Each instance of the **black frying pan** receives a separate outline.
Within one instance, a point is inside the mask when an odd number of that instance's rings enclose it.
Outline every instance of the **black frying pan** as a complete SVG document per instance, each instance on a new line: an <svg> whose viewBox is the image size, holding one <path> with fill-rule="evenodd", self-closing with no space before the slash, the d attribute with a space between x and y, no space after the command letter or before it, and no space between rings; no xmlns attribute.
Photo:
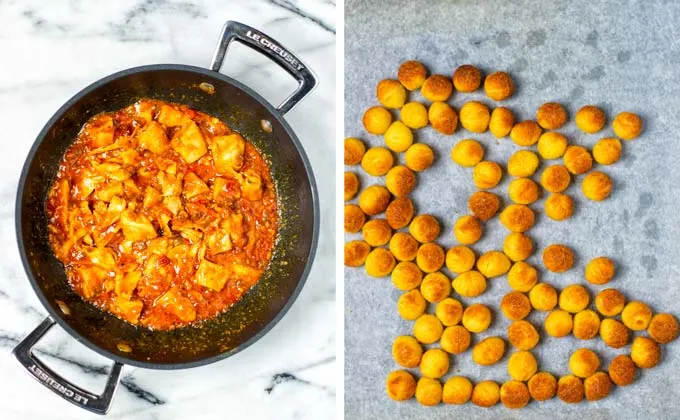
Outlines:
<svg viewBox="0 0 680 420"><path fill-rule="evenodd" d="M317 243L319 216L317 191L310 165L300 143L282 116L314 88L316 81L310 70L295 56L265 34L240 23L226 22L210 70L186 65L151 65L124 70L97 81L74 96L58 110L41 131L29 153L20 178L16 206L16 226L19 249L28 278L38 297L49 313L49 317L14 349L15 356L36 379L56 393L74 404L99 414L105 414L108 410L124 364L154 369L174 369L200 366L229 357L258 340L280 320L300 292L310 268ZM68 285L63 266L55 257L49 245L45 201L50 184L57 171L61 157L86 121L95 114L117 110L146 97L181 103L220 118L254 144L269 162L279 199L280 223L277 243L269 266L257 284L237 304L221 315L198 326L191 326L169 331L155 331L131 325L83 301ZM104 392L97 395L77 387L55 373L33 354L32 348L56 322L82 344L114 361ZM263 54L283 68L300 83L297 89L277 109L249 88L219 72L231 41L239 41ZM214 92L206 88L206 82L214 87Z"/></svg>

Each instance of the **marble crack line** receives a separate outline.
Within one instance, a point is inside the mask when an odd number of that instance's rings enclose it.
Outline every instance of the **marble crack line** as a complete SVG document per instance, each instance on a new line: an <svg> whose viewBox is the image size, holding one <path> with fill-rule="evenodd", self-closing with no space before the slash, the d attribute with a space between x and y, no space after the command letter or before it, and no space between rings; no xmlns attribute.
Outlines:
<svg viewBox="0 0 680 420"><path fill-rule="evenodd" d="M315 17L308 14L300 8L288 0L267 0L267 2L282 8L299 16L317 25L326 31L335 34L336 32L335 28L332 27L320 19Z"/></svg>
<svg viewBox="0 0 680 420"><path fill-rule="evenodd" d="M160 398L154 394L149 391L142 388L134 382L134 379L129 375L128 375L122 379L120 383L123 387L136 397L149 403L153 405L161 405L166 404L166 401Z"/></svg>
<svg viewBox="0 0 680 420"><path fill-rule="evenodd" d="M305 385L314 387L330 395L335 395L335 390L327 386L317 384L307 380L301 379L293 373L304 371L315 367L334 362L337 358L335 356L331 356L294 369L289 372L283 372L272 375L270 385L265 388L265 392L271 395L275 387L280 384L286 382L294 382Z"/></svg>

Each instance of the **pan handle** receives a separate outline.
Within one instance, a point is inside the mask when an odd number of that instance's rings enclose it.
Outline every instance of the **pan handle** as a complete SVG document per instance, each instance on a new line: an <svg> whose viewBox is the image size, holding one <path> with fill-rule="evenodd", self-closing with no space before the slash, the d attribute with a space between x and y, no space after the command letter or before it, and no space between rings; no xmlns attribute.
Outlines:
<svg viewBox="0 0 680 420"><path fill-rule="evenodd" d="M115 362L109 376L104 391L100 396L82 389L71 383L53 371L39 360L31 350L34 346L49 330L56 322L48 316L42 323L14 348L13 353L18 360L28 371L38 381L64 399L80 407L102 416L108 412L120 378L123 364Z"/></svg>
<svg viewBox="0 0 680 420"><path fill-rule="evenodd" d="M299 84L296 90L277 107L278 112L285 114L289 111L316 87L317 81L311 70L297 57L279 43L260 31L239 22L229 21L223 27L219 42L210 65L213 71L219 72L221 68L228 50L229 44L233 41L238 41L264 55L288 72Z"/></svg>

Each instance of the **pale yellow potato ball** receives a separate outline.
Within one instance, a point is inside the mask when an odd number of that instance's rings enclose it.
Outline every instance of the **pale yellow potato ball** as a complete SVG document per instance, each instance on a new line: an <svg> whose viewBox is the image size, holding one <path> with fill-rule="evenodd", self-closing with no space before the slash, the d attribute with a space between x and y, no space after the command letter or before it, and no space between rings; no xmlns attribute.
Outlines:
<svg viewBox="0 0 680 420"><path fill-rule="evenodd" d="M505 137L509 135L515 123L514 115L511 110L505 107L496 107L491 113L488 129L497 138Z"/></svg>
<svg viewBox="0 0 680 420"><path fill-rule="evenodd" d="M439 340L443 331L443 326L436 316L431 314L424 314L417 318L413 327L413 336L420 342L424 344L432 344Z"/></svg>
<svg viewBox="0 0 680 420"><path fill-rule="evenodd" d="M484 149L480 143L472 139L465 139L456 143L451 152L451 158L453 162L465 167L472 167L481 162L484 156Z"/></svg>
<svg viewBox="0 0 680 420"><path fill-rule="evenodd" d="M615 289L609 288L610 289L605 289L599 292L595 300L595 304L598 311L603 315L609 317L615 316L622 312L625 305L625 297L621 292Z"/></svg>
<svg viewBox="0 0 680 420"><path fill-rule="evenodd" d="M525 120L514 125L510 133L510 137L514 143L520 146L531 146L537 143L542 133L541 127L534 121L530 120Z"/></svg>
<svg viewBox="0 0 680 420"><path fill-rule="evenodd" d="M374 147L367 150L362 159L361 164L362 168L370 175L375 176L383 176L391 169L394 163L394 158L392 154L388 149L381 147Z"/></svg>
<svg viewBox="0 0 680 420"><path fill-rule="evenodd" d="M448 269L454 273L459 274L470 270L473 268L476 261L476 257L473 250L466 246L454 246L447 251L446 256L445 263Z"/></svg>
<svg viewBox="0 0 680 420"><path fill-rule="evenodd" d="M532 324L525 320L519 320L511 323L507 330L508 338L511 344L515 347L521 350L529 350L533 348L538 344L540 338L536 329Z"/></svg>
<svg viewBox="0 0 680 420"><path fill-rule="evenodd" d="M509 157L507 168L510 175L514 177L529 177L534 174L539 165L539 158L534 152L527 150L521 150L514 153Z"/></svg>
<svg viewBox="0 0 680 420"><path fill-rule="evenodd" d="M429 273L424 277L420 286L421 294L428 302L435 303L442 301L450 295L451 291L451 280L440 272L436 272L432 273Z"/></svg>
<svg viewBox="0 0 680 420"><path fill-rule="evenodd" d="M487 306L479 303L475 303L467 307L463 312L462 321L463 326L469 331L473 333L480 333L487 330L491 324L492 316L491 312Z"/></svg>
<svg viewBox="0 0 680 420"><path fill-rule="evenodd" d="M485 79L484 84L484 89L487 96L494 101L502 101L510 97L514 92L514 84L510 75L505 72L500 71L489 74Z"/></svg>
<svg viewBox="0 0 680 420"><path fill-rule="evenodd" d="M511 268L511 263L508 257L503 252L497 251L490 251L483 254L478 258L476 266L478 271L488 278L498 277L506 273Z"/></svg>
<svg viewBox="0 0 680 420"><path fill-rule="evenodd" d="M621 314L621 320L625 326L634 331L641 331L647 329L651 321L652 315L652 309L646 304L639 301L632 301L626 304Z"/></svg>
<svg viewBox="0 0 680 420"><path fill-rule="evenodd" d="M592 152L593 157L596 162L602 165L610 165L618 161L621 155L622 149L622 143L616 138L603 138L594 145Z"/></svg>
<svg viewBox="0 0 680 420"><path fill-rule="evenodd" d="M411 261L415 259L420 244L409 233L401 232L396 232L389 241L389 249L398 261Z"/></svg>
<svg viewBox="0 0 680 420"><path fill-rule="evenodd" d="M465 352L469 347L471 343L471 334L466 328L460 325L455 325L446 328L443 332L441 337L440 344L441 348L452 354L460 354Z"/></svg>
<svg viewBox="0 0 680 420"><path fill-rule="evenodd" d="M438 404L441 402L442 394L442 385L438 380L430 378L422 377L417 382L415 394L416 400L421 404L425 406L433 406Z"/></svg>
<svg viewBox="0 0 680 420"><path fill-rule="evenodd" d="M609 176L602 172L598 171L594 171L587 174L583 180L582 185L582 193L589 199L595 201L601 201L607 198L611 194L612 186L612 182Z"/></svg>
<svg viewBox="0 0 680 420"><path fill-rule="evenodd" d="M631 140L639 136L643 127L643 123L641 118L639 115L629 112L620 112L615 118L612 125L613 130L616 135L622 139L627 140Z"/></svg>
<svg viewBox="0 0 680 420"><path fill-rule="evenodd" d="M419 366L423 352L421 344L412 336L398 336L394 341L392 347L392 356L396 363L403 367L412 368Z"/></svg>
<svg viewBox="0 0 680 420"><path fill-rule="evenodd" d="M461 217L454 223L454 236L459 243L466 245L472 244L478 241L482 235L482 229L481 222L473 216L466 215Z"/></svg>
<svg viewBox="0 0 680 420"><path fill-rule="evenodd" d="M598 356L592 350L585 348L580 348L573 352L569 359L569 368L574 375L581 378L585 378L594 374L600 366L600 362Z"/></svg>
<svg viewBox="0 0 680 420"><path fill-rule="evenodd" d="M391 150L398 153L405 152L413 143L414 137L410 128L401 121L393 121L384 135L384 140L387 147Z"/></svg>
<svg viewBox="0 0 680 420"><path fill-rule="evenodd" d="M508 360L507 370L510 377L517 381L527 381L537 372L538 366L538 362L531 352L522 350L513 353Z"/></svg>
<svg viewBox="0 0 680 420"><path fill-rule="evenodd" d="M474 270L469 271L459 275L453 280L452 285L456 293L461 296L470 298L479 296L486 290L487 282L485 277L480 273Z"/></svg>
<svg viewBox="0 0 680 420"><path fill-rule="evenodd" d="M591 105L587 105L578 110L575 116L575 122L578 128L585 133L595 133L601 130L604 126L606 122L606 117L604 112L599 108Z"/></svg>
<svg viewBox="0 0 680 420"><path fill-rule="evenodd" d="M490 119L490 112L488 107L483 103L475 101L471 101L464 104L460 109L459 116L461 125L467 130L476 133L482 133L487 131Z"/></svg>
<svg viewBox="0 0 680 420"><path fill-rule="evenodd" d="M469 93L475 91L481 86L482 76L481 71L476 67L472 65L461 65L454 71L453 78L453 85L457 91Z"/></svg>
<svg viewBox="0 0 680 420"><path fill-rule="evenodd" d="M572 331L573 323L572 315L568 312L560 309L557 309L550 312L544 320L544 328L547 334L554 337L563 337L567 335Z"/></svg>
<svg viewBox="0 0 680 420"><path fill-rule="evenodd" d="M360 163L363 156L366 150L364 143L359 139L350 137L344 139L344 165L355 165Z"/></svg>
<svg viewBox="0 0 680 420"><path fill-rule="evenodd" d="M427 78L421 87L421 94L428 100L432 102L444 102L451 96L453 89L452 81L448 77L438 74L434 74Z"/></svg>
<svg viewBox="0 0 680 420"><path fill-rule="evenodd" d="M469 401L471 397L473 389L473 383L468 379L461 376L454 376L446 381L443 387L442 401L446 404L462 405Z"/></svg>
<svg viewBox="0 0 680 420"><path fill-rule="evenodd" d="M428 110L424 105L418 102L408 102L400 109L400 117L402 122L408 127L414 129L419 129L428 125Z"/></svg>
<svg viewBox="0 0 680 420"><path fill-rule="evenodd" d="M516 232L523 233L532 227L535 221L535 214L528 206L520 204L512 204L508 206L501 212L500 219L503 225L512 232Z"/></svg>
<svg viewBox="0 0 680 420"><path fill-rule="evenodd" d="M369 133L378 135L383 134L386 132L392 121L392 114L386 109L379 106L375 106L367 109L365 112L362 120L364 127Z"/></svg>
<svg viewBox="0 0 680 420"><path fill-rule="evenodd" d="M438 348L434 348L428 350L423 353L420 363L420 369L422 376L436 379L440 378L447 373L450 363L450 357L448 353Z"/></svg>
<svg viewBox="0 0 680 420"><path fill-rule="evenodd" d="M600 324L600 319L596 312L588 309L585 309L575 314L573 320L573 335L577 338L583 340L588 340L598 336Z"/></svg>
<svg viewBox="0 0 680 420"><path fill-rule="evenodd" d="M411 321L418 319L426 311L427 303L418 289L414 289L401 295L397 302L397 308L398 312L403 319Z"/></svg>
<svg viewBox="0 0 680 420"><path fill-rule="evenodd" d="M410 373L404 370L399 370L390 372L386 380L386 390L388 397L396 401L404 401L413 397L416 390L416 380Z"/></svg>
<svg viewBox="0 0 680 420"><path fill-rule="evenodd" d="M445 259L445 253L441 246L435 243L432 242L428 243L422 244L418 250L416 257L416 263L421 270L427 273L432 273L438 270L443 266Z"/></svg>
<svg viewBox="0 0 680 420"><path fill-rule="evenodd" d="M413 171L420 172L429 168L434 161L434 153L428 145L421 143L416 143L409 147L404 156L406 166Z"/></svg>
<svg viewBox="0 0 680 420"><path fill-rule="evenodd" d="M481 161L473 167L473 181L476 187L480 189L489 189L495 187L500 181L502 177L502 169L498 163L490 161Z"/></svg>
<svg viewBox="0 0 680 420"><path fill-rule="evenodd" d="M612 318L604 318L600 324L600 336L605 344L613 348L620 348L626 345L629 341L630 333L624 324Z"/></svg>
<svg viewBox="0 0 680 420"><path fill-rule="evenodd" d="M408 291L419 287L423 278L423 273L413 262L407 261L397 263L391 274L391 279L394 286L399 290Z"/></svg>
<svg viewBox="0 0 680 420"><path fill-rule="evenodd" d="M555 132L544 132L539 138L537 146L538 152L542 158L548 160L560 158L565 154L568 144L567 138L562 134Z"/></svg>
<svg viewBox="0 0 680 420"><path fill-rule="evenodd" d="M540 193L540 188L531 178L517 178L512 180L508 188L508 195L513 202L520 204L530 204L538 200Z"/></svg>
<svg viewBox="0 0 680 420"><path fill-rule="evenodd" d="M446 135L452 135L456 130L458 122L458 116L453 108L445 102L432 102L428 111L428 119L433 128L440 133Z"/></svg>
<svg viewBox="0 0 680 420"><path fill-rule="evenodd" d="M391 196L389 192L384 186L376 185L371 185L362 191L359 196L359 206L366 215L373 216L385 211L391 199Z"/></svg>
<svg viewBox="0 0 680 420"><path fill-rule="evenodd" d="M532 239L523 233L517 232L512 232L504 239L503 248L504 253L513 261L522 261L528 258L533 253L534 247Z"/></svg>
<svg viewBox="0 0 680 420"><path fill-rule="evenodd" d="M590 302L590 296L586 288L578 284L571 284L561 290L559 297L559 305L561 309L571 313L576 313L585 309Z"/></svg>
<svg viewBox="0 0 680 420"><path fill-rule="evenodd" d="M585 279L592 284L598 285L602 285L607 283L614 277L616 269L613 261L607 257L601 256L590 260L585 268Z"/></svg>
<svg viewBox="0 0 680 420"><path fill-rule="evenodd" d="M558 292L552 285L545 283L539 283L534 286L529 293L529 298L533 308L540 311L550 311L554 309L558 301Z"/></svg>
<svg viewBox="0 0 680 420"><path fill-rule="evenodd" d="M394 257L389 250L382 248L374 248L368 255L365 262L366 273L373 277L384 277L390 274L396 264L395 258Z"/></svg>
<svg viewBox="0 0 680 420"><path fill-rule="evenodd" d="M449 297L447 297L439 302L436 306L435 310L435 314L437 317L445 327L456 325L461 321L464 309L460 301ZM451 287L451 282L449 282L449 287Z"/></svg>
<svg viewBox="0 0 680 420"><path fill-rule="evenodd" d="M470 399L472 403L480 407L487 408L496 405L500 399L500 388L496 382L492 381L482 381L475 385Z"/></svg>
<svg viewBox="0 0 680 420"><path fill-rule="evenodd" d="M553 102L543 104L539 107L536 113L536 120L541 127L547 130L556 130L563 126L567 120L567 115L565 109L561 104Z"/></svg>
<svg viewBox="0 0 680 420"><path fill-rule="evenodd" d="M531 291L538 281L538 272L535 267L523 261L519 261L514 263L510 269L509 269L507 277L508 283L513 290L525 293Z"/></svg>
<svg viewBox="0 0 680 420"><path fill-rule="evenodd" d="M423 64L414 60L410 60L401 64L398 70L398 79L407 90L411 91L416 90L422 86L427 77L427 70Z"/></svg>
<svg viewBox="0 0 680 420"><path fill-rule="evenodd" d="M416 240L422 243L426 243L434 241L440 235L440 225L436 218L427 214L422 214L413 218L409 226L409 232Z"/></svg>
<svg viewBox="0 0 680 420"><path fill-rule="evenodd" d="M638 336L634 340L631 347L631 358L638 367L644 369L651 368L657 365L661 359L661 349L658 343L647 337Z"/></svg>
<svg viewBox="0 0 680 420"><path fill-rule="evenodd" d="M503 356L505 352L505 341L499 337L495 336L493 337L489 337L482 340L473 347L472 356L473 361L478 364L484 366L492 365L498 362Z"/></svg>
<svg viewBox="0 0 680 420"><path fill-rule="evenodd" d="M572 145L568 146L563 157L563 161L564 165L572 174L577 175L582 174L588 171L592 168L593 160L591 154L584 146Z"/></svg>
<svg viewBox="0 0 680 420"><path fill-rule="evenodd" d="M552 193L546 200L544 204L544 209L547 216L551 219L557 221L562 221L568 219L573 215L574 207L573 199L568 195L560 193Z"/></svg>
<svg viewBox="0 0 680 420"><path fill-rule="evenodd" d="M571 182L571 176L567 168L561 165L553 165L545 168L541 174L540 182L544 189L552 193L560 193L567 189Z"/></svg>
<svg viewBox="0 0 680 420"><path fill-rule="evenodd" d="M392 230L391 228L385 219L372 219L365 223L362 228L362 234L365 241L373 247L381 246L387 244L391 238L392 234Z"/></svg>
<svg viewBox="0 0 680 420"><path fill-rule="evenodd" d="M416 177L413 171L407 167L402 165L398 165L391 168L386 174L385 183L387 189L396 197L401 197L409 195L415 187L416 183Z"/></svg>
<svg viewBox="0 0 680 420"><path fill-rule="evenodd" d="M404 104L407 98L407 93L405 88L398 80L388 79L384 79L379 82L376 89L376 96L379 102L385 107L397 109L401 108Z"/></svg>

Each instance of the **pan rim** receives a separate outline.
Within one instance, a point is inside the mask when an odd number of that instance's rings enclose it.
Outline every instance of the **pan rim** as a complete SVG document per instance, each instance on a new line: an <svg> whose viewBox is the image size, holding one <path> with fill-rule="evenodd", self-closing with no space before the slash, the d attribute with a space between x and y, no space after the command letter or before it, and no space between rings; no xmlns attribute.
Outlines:
<svg viewBox="0 0 680 420"><path fill-rule="evenodd" d="M246 349L259 340L277 325L297 299L309 276L317 252L320 221L320 212L317 186L311 164L301 143L281 113L259 94L244 84L224 74L200 67L181 64L152 64L125 69L111 74L93 82L68 99L50 118L38 134L28 153L20 174L15 205L15 230L21 261L30 284L41 303L51 317L72 337L90 349L113 361L137 367L158 370L172 370L185 369L207 365L230 357ZM278 313L261 329L238 346L213 356L182 363L163 363L143 361L122 356L100 347L75 330L50 303L38 285L37 279L33 275L25 248L22 232L22 204L28 171L40 146L51 128L68 110L84 96L94 90L110 82L133 74L164 70L185 71L220 80L238 88L265 108L282 126L292 141L302 161L309 182L314 216L309 254L302 273L294 290Z"/></svg>

